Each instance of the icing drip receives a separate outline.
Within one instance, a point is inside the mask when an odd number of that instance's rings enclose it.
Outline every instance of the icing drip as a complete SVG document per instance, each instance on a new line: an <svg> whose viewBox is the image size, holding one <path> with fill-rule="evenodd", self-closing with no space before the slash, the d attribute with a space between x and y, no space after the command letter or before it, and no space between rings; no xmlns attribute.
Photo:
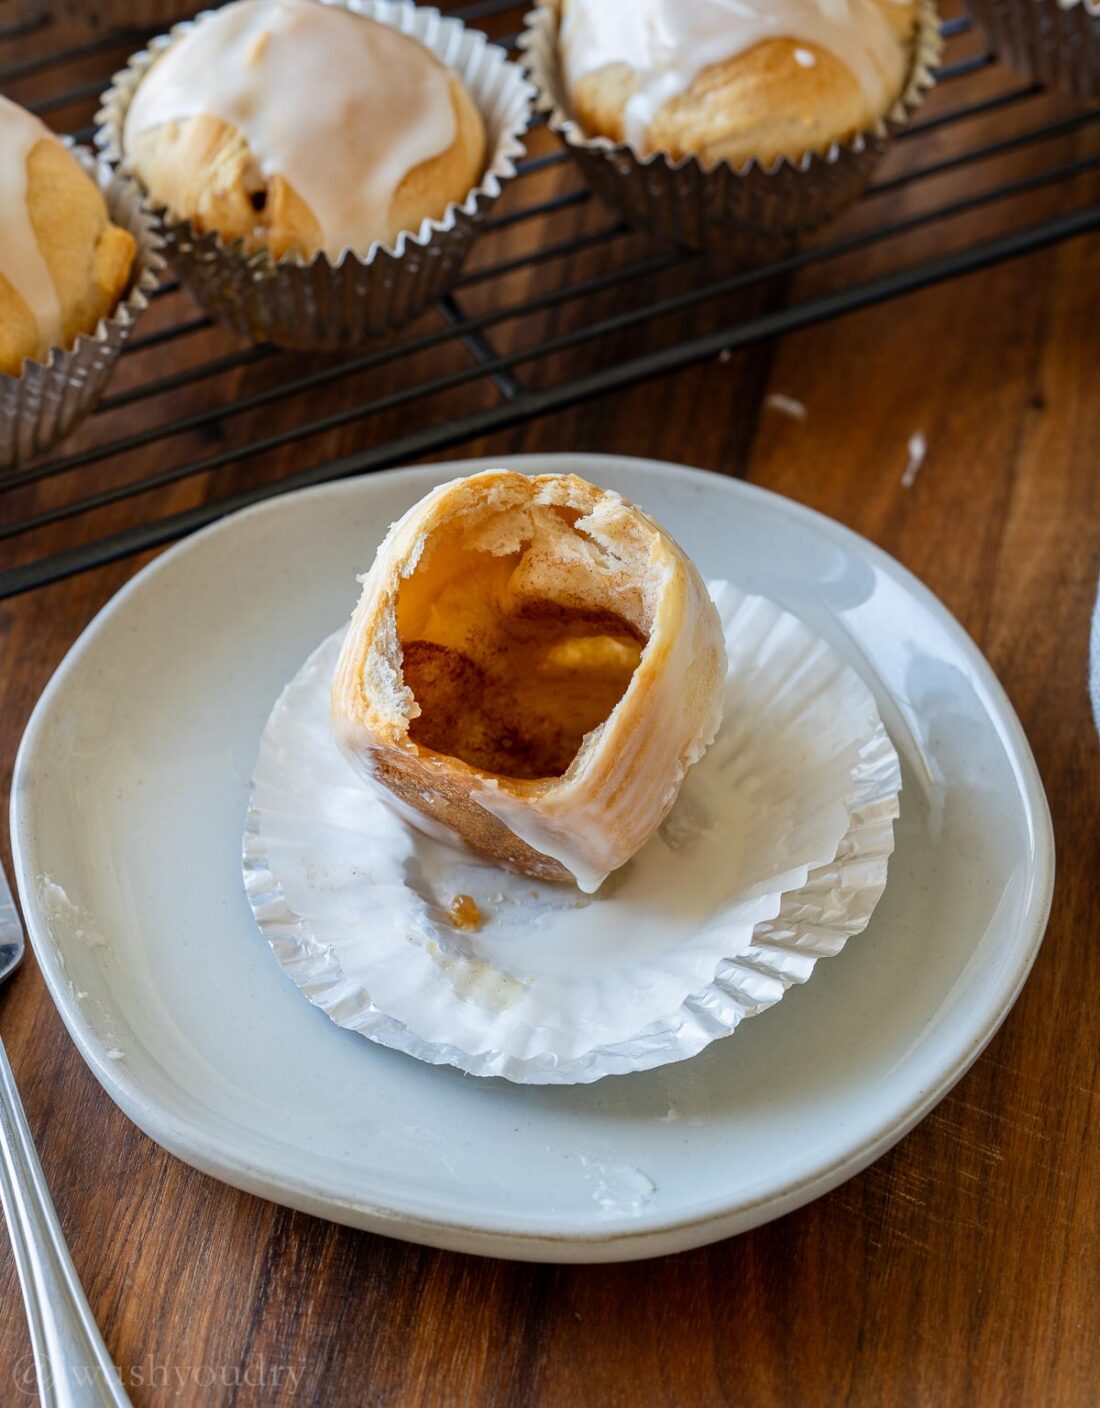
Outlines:
<svg viewBox="0 0 1100 1408"><path fill-rule="evenodd" d="M391 234L389 213L394 194L409 171L450 148L456 137L456 123L447 69L419 43L389 27L313 0L242 0L214 14L168 50L136 92L125 123L125 143L158 126L204 114L223 120L242 134L265 179L281 175L310 208L322 229L324 248L333 258L349 247L360 253Z"/></svg>
<svg viewBox="0 0 1100 1408"><path fill-rule="evenodd" d="M572 0L561 23L561 45L565 72L570 88L586 75L618 62L630 65L638 76L637 88L627 103L624 116L626 141L643 150L653 120L666 103L688 89L697 75L709 66L729 60L770 39L787 38L816 46L838 58L859 82L873 111L885 113L904 82L905 54L876 0Z"/></svg>
<svg viewBox="0 0 1100 1408"><path fill-rule="evenodd" d="M0 272L28 306L36 322L41 344L46 348L60 345L63 339L63 321L58 293L37 241L28 211L28 158L39 140L57 140L40 120L0 95Z"/></svg>

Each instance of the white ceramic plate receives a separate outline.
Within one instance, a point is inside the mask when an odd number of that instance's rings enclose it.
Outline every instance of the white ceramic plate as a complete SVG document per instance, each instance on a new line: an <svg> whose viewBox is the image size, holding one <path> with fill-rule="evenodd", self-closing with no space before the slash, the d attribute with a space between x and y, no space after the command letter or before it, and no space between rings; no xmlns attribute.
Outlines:
<svg viewBox="0 0 1100 1408"><path fill-rule="evenodd" d="M710 576L724 576L781 602L831 641L871 686L903 763L903 803L887 891L868 930L777 1007L689 1062L584 1086L532 1089L425 1065L334 1026L277 968L241 890L239 850L257 741L273 700L311 648L347 618L383 530L431 486L491 461L409 469L279 498L214 526L163 555L116 596L77 642L38 703L17 758L11 821L18 884L37 957L66 1026L109 1095L154 1139L195 1166L242 1188L339 1221L442 1247L547 1261L610 1261L686 1249L746 1229L809 1201L868 1164L924 1116L973 1061L1011 1007L1041 943L1053 882L1053 846L1047 805L1024 733L986 662L948 612L896 562L847 530L795 504L733 480L668 465L607 457L567 455L511 458L525 472L573 470L635 499L667 526Z"/></svg>

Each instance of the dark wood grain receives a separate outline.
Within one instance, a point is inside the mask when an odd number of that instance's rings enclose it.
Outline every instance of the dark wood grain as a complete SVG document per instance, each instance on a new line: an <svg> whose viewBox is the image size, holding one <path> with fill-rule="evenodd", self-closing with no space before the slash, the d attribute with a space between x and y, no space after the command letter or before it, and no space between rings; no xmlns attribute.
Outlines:
<svg viewBox="0 0 1100 1408"><path fill-rule="evenodd" d="M226 1188L161 1152L110 1104L65 1034L31 958L0 997L0 1022L66 1232L93 1306L138 1404L378 1407L648 1405L1092 1405L1098 1396L1100 1142L1096 1138L1100 1036L1100 754L1085 687L1089 616L1100 570L1098 334L1100 239L1081 239L456 450L506 457L527 450L582 449L662 457L744 477L833 515L897 556L942 598L986 652L1022 718L1049 794L1060 857L1049 935L1016 1008L974 1069L918 1128L870 1169L811 1206L751 1234L682 1256L608 1269L509 1265L420 1249L297 1215ZM36 697L78 632L142 562L131 559L0 605L0 783L6 793L17 742ZM0 1246L0 1405L24 1402L9 1371L30 1352L7 1243ZM187 481L156 502L162 512L250 482L244 467L218 481ZM798 297L847 275L843 268L809 272L756 298ZM993 217L981 212L963 229L925 231L923 249L981 234ZM310 461L355 447L363 431L353 426L308 446ZM902 484L909 436L924 434L928 455L910 488ZM35 549L57 551L86 531L77 522L50 529ZM795 421L766 402L773 391L799 399L808 415ZM134 522L140 504L105 511L97 532ZM179 414L210 402L202 386L171 403ZM1057 188L1036 197L1034 219L1070 197ZM260 385L273 371L261 364L236 374L241 385ZM381 436L407 429L398 410L371 430ZM173 344L163 352L164 372L191 356ZM523 241L562 237L562 217L552 230L524 231ZM195 435L178 452L201 454L205 436ZM555 318L515 336L550 335ZM289 472L302 453L289 451L275 472ZM111 428L141 425L143 407ZM208 351L237 345L215 332Z"/></svg>

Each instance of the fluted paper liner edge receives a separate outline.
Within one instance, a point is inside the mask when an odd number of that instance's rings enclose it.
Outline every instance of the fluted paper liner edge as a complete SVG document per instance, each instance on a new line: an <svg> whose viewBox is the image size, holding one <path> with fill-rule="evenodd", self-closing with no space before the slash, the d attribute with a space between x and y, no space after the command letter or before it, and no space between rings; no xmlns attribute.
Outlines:
<svg viewBox="0 0 1100 1408"><path fill-rule="evenodd" d="M1086 100L1100 98L1100 0L970 0L971 17L986 33L998 58L1023 75Z"/></svg>

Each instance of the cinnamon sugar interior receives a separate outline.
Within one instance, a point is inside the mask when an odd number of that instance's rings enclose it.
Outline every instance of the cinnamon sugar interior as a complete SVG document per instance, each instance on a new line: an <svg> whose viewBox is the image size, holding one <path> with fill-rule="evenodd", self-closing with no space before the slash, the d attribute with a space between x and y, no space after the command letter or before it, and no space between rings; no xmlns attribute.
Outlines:
<svg viewBox="0 0 1100 1408"><path fill-rule="evenodd" d="M509 543L496 532L490 549L472 545L478 534L452 532L433 542L413 574L402 584L396 605L404 681L421 710L409 726L409 737L420 746L457 758L477 769L516 779L554 778L566 772L587 733L606 719L626 690L646 642L644 631L613 609L600 550L572 527L579 515L563 508L545 507L527 515L522 537L510 552L500 550Z"/></svg>

